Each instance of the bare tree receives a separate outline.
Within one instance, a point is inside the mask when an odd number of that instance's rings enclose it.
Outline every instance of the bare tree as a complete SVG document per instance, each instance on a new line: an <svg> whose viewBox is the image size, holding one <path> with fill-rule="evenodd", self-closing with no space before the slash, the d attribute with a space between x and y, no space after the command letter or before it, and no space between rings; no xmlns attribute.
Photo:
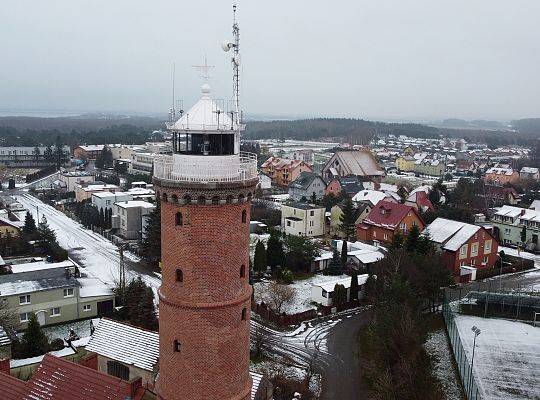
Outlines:
<svg viewBox="0 0 540 400"><path fill-rule="evenodd" d="M264 349L268 345L269 341L269 335L267 331L263 327L256 325L254 330L252 332L251 338L251 342L253 346L254 354L257 358L261 356Z"/></svg>
<svg viewBox="0 0 540 400"><path fill-rule="evenodd" d="M0 328L4 328L7 331L12 331L17 326L19 321L14 308L10 306L8 301L5 299L0 300Z"/></svg>
<svg viewBox="0 0 540 400"><path fill-rule="evenodd" d="M294 288L290 286L276 283L272 282L267 287L266 299L269 306L273 311L279 314L281 313L284 306L291 303L294 299L296 294Z"/></svg>

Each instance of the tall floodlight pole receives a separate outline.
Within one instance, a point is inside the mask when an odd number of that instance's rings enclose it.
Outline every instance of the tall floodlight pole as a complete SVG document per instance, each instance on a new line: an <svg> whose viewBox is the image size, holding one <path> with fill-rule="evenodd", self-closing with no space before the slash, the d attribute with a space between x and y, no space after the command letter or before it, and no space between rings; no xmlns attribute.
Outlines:
<svg viewBox="0 0 540 400"><path fill-rule="evenodd" d="M474 363L475 350L476 338L480 335L481 331L478 327L474 326L471 329L474 333L473 348L471 364L471 370L470 370L468 386L469 390L468 389L469 395L469 399L472 394L472 379Z"/></svg>

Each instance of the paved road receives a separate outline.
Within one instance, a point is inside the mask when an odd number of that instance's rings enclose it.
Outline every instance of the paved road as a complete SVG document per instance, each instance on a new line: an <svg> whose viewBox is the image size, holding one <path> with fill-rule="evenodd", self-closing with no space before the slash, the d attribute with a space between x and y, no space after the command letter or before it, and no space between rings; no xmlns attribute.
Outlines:
<svg viewBox="0 0 540 400"><path fill-rule="evenodd" d="M18 200L26 209L32 213L37 222L39 213L39 218L46 217L49 225L56 233L59 244L68 251L69 255L83 267L86 272L98 278L103 282L110 285L114 285L118 278L119 260L118 248L108 240L96 233L92 232L53 207L26 193L20 193L15 195ZM139 262L137 258L127 253L125 260L126 274L128 278L139 276L156 291L161 283L160 277L150 268L143 263Z"/></svg>
<svg viewBox="0 0 540 400"><path fill-rule="evenodd" d="M307 368L310 363L314 363L316 372L322 375L323 380L322 387L321 400L358 400L360 391L360 369L357 348L357 337L360 330L369 322L371 312L355 310L320 322L311 324L306 330L294 334L274 331L263 326L252 320L252 333L256 329L267 329L268 339L267 347L270 352L278 355L301 367Z"/></svg>

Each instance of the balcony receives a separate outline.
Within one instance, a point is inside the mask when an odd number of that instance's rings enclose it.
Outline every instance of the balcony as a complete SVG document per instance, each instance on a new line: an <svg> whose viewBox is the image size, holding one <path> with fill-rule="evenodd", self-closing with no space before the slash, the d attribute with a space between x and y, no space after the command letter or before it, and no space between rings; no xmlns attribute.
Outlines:
<svg viewBox="0 0 540 400"><path fill-rule="evenodd" d="M246 181L257 179L257 159L256 155L251 153L241 152L240 154L224 156L203 156L174 154L173 156L165 155L156 156L154 163L154 177L164 181L183 183L230 183Z"/></svg>

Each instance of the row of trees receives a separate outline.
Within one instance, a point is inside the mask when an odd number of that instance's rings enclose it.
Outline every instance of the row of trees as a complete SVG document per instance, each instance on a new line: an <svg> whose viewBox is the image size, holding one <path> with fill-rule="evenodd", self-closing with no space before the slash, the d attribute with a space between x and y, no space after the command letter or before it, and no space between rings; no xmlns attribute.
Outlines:
<svg viewBox="0 0 540 400"><path fill-rule="evenodd" d="M146 329L153 330L158 330L158 321L154 301L154 294L152 288L145 283L140 276L130 281L131 282L123 288L120 284L116 287L117 302L120 307L119 311L115 316L118 320L126 321L133 325Z"/></svg>
<svg viewBox="0 0 540 400"><path fill-rule="evenodd" d="M288 235L283 235L275 229L270 229L270 236L266 248L263 242L259 241L256 245L253 264L254 271L259 274L266 272L268 265L275 274L284 267L293 272L309 272L312 263L319 254L319 250L310 239L302 236ZM281 274L285 273L281 270Z"/></svg>
<svg viewBox="0 0 540 400"><path fill-rule="evenodd" d="M87 228L93 228L95 227L103 229L110 229L112 226L112 208L101 208L99 211L89 200L84 200L76 203L73 211L82 224Z"/></svg>
<svg viewBox="0 0 540 400"><path fill-rule="evenodd" d="M430 242L429 237L421 236L418 229L412 229L405 239L397 235L386 257L376 264L377 278L370 277L366 284L366 296L374 304L372 321L361 335L361 350L365 361L364 378L373 399L391 399L398 398L406 400L431 399L444 399L436 380L432 375L429 357L423 346L426 340L430 325L430 316L426 310L434 312L441 299L441 288L451 283L450 271L445 267L440 255Z"/></svg>

